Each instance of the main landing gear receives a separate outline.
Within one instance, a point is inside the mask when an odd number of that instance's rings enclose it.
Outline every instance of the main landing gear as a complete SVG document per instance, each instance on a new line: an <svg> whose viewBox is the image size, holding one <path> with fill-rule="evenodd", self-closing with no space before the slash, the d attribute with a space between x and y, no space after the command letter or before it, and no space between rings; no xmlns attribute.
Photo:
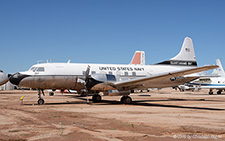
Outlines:
<svg viewBox="0 0 225 141"><path fill-rule="evenodd" d="M211 89L210 88L209 95L212 95L213 94L213 90ZM222 90L218 90L217 93L217 94L221 94L222 92Z"/></svg>
<svg viewBox="0 0 225 141"><path fill-rule="evenodd" d="M217 94L221 94L222 92L222 90L218 90L217 93Z"/></svg>
<svg viewBox="0 0 225 141"><path fill-rule="evenodd" d="M38 105L43 105L44 103L44 99L41 98L41 94L42 92L43 96L45 96L44 91L39 89L38 92L38 96L39 100L37 101Z"/></svg>
<svg viewBox="0 0 225 141"><path fill-rule="evenodd" d="M92 96L92 100L95 104L96 103L100 102L102 98L101 99L101 95L97 94L96 94Z"/></svg>
<svg viewBox="0 0 225 141"><path fill-rule="evenodd" d="M129 96L122 96L121 101L120 99L121 103L125 104L129 104L132 103L132 98Z"/></svg>

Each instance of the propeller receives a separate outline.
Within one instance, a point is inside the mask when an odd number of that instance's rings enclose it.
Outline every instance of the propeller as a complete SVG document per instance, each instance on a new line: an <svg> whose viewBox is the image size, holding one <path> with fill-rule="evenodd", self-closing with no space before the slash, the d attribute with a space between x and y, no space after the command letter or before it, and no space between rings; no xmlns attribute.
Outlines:
<svg viewBox="0 0 225 141"><path fill-rule="evenodd" d="M90 71L90 67L89 64L85 73L85 88L86 86L85 90L87 87L87 85Z"/></svg>
<svg viewBox="0 0 225 141"><path fill-rule="evenodd" d="M90 66L88 64L88 66L85 73L85 88L87 99L87 103L89 103L88 92L88 83L90 70Z"/></svg>

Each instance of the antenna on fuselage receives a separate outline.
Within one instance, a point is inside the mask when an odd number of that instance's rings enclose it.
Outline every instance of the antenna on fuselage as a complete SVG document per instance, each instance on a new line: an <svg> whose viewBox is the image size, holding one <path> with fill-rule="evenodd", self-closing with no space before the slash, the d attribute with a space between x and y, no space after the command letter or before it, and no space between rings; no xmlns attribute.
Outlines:
<svg viewBox="0 0 225 141"><path fill-rule="evenodd" d="M43 62L43 60L37 60L37 64L40 64L38 63Z"/></svg>

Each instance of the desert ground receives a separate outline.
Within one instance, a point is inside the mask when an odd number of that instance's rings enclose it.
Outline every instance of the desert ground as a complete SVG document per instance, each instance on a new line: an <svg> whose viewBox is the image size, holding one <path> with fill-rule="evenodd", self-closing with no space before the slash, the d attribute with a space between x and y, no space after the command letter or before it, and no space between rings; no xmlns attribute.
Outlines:
<svg viewBox="0 0 225 141"><path fill-rule="evenodd" d="M153 90L148 93L138 93L130 94L133 100L132 104L126 105L120 103L120 96L102 96L103 101L99 103L94 103L90 100L88 104L85 97L81 97L75 94L67 94L55 93L54 97L47 94L43 97L45 101L45 105L37 105L38 96L36 91L15 90L11 91L0 91L0 141L11 140L47 140L51 141L60 140L68 140L111 141L119 141L123 140L127 141L158 140L206 140L225 140L225 94L217 95L208 95L208 90L202 90L198 92L180 92L170 88L159 90ZM20 99L24 95L23 102Z"/></svg>

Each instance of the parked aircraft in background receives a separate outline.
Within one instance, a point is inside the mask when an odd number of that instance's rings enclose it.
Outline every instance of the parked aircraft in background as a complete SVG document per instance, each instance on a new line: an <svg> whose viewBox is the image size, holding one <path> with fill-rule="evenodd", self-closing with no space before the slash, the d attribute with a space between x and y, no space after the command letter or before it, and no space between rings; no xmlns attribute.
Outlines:
<svg viewBox="0 0 225 141"><path fill-rule="evenodd" d="M8 82L9 78L8 79L8 74L7 74L0 70L0 85L2 85Z"/></svg>
<svg viewBox="0 0 225 141"><path fill-rule="evenodd" d="M56 90L56 89L65 90L65 89L76 90L79 94L83 89L88 93L95 94L91 97L95 103L101 100L101 95L100 97L99 92L109 93L111 91L115 91L122 96L121 101L123 103L130 103L133 101L129 95L131 90L136 89L158 88L171 87L177 86L191 81L200 77L198 75L192 76L188 76L186 75L217 68L217 66L213 65L198 67L197 66L193 44L191 38L186 37L183 44L179 54L169 60L152 65L141 65L137 64L133 65L132 63L128 65L110 64L93 64L85 63L87 64L77 63L46 63L33 65L28 71L20 72L15 74L10 77L10 82L14 84L19 86L32 88L39 89L38 93L39 97L38 104L44 104L44 101L41 97L41 93L45 89L49 89Z"/></svg>
<svg viewBox="0 0 225 141"><path fill-rule="evenodd" d="M198 86L193 85L188 83L185 83L185 84L177 86L178 87L174 87L175 90L179 89L181 92L188 91L192 91L192 92L201 90L202 89Z"/></svg>
<svg viewBox="0 0 225 141"><path fill-rule="evenodd" d="M143 51L136 51L130 63L131 64L141 65L145 65L145 52Z"/></svg>
<svg viewBox="0 0 225 141"><path fill-rule="evenodd" d="M224 89L225 91L225 73L222 65L219 59L216 60L218 66L220 67L217 70L217 74L218 72L219 77L210 77L200 78L196 80L189 83L190 84L200 87L202 89L209 89L209 93L210 95L213 94L213 89L219 90L217 92L217 94L221 94Z"/></svg>

